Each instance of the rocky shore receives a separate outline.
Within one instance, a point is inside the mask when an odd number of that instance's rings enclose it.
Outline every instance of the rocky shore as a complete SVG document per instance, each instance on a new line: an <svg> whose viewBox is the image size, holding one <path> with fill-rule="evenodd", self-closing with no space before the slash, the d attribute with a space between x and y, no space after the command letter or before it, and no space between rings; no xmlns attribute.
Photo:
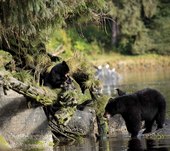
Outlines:
<svg viewBox="0 0 170 151"><path fill-rule="evenodd" d="M35 147L39 147L48 148L53 145L53 141L52 134L50 130L46 116L42 107L29 107L27 100L25 97L11 90L7 91L7 94L5 95L1 87L0 98L0 135L1 139L5 140L6 144L4 143L0 145L0 146L4 145L13 148L21 148L30 146ZM68 125L73 132L76 131L81 132L84 136L88 137L93 136L98 132L95 113L94 113L93 109L87 108L83 111L78 110L69 122ZM110 134L115 135L117 131L121 131L125 128L122 120L119 116L112 120L110 130Z"/></svg>

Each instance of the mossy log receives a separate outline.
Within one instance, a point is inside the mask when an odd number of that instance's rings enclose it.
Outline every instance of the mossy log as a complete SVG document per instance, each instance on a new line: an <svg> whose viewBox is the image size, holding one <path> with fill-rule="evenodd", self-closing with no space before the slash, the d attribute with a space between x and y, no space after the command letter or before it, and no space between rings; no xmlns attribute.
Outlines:
<svg viewBox="0 0 170 151"><path fill-rule="evenodd" d="M2 80L2 84L5 90L6 89L11 89L27 97L32 98L36 101L40 103L41 103L44 108L52 107L57 104L57 110L55 110L55 112L51 114L51 113L46 114L49 121L49 125L51 128L52 132L57 133L59 137L60 136L61 136L65 138L74 140L77 136L81 136L80 135L79 133L71 133L71 132L66 125L67 125L68 122L72 117L76 110L77 101L72 99L66 95L68 92L66 94L62 92L64 90L58 89L53 90L45 87L36 86L38 87L31 86L16 79L9 75L7 76L3 76L0 72L0 76ZM64 99L60 100L62 96L63 98ZM50 117L53 116L53 118ZM57 139L60 140L60 138ZM71 103L72 101L72 105ZM53 122L53 126L52 124ZM54 126L55 124L55 128Z"/></svg>
<svg viewBox="0 0 170 151"><path fill-rule="evenodd" d="M108 96L104 96L104 95L93 92L89 93L86 92L85 94L80 93L80 90L76 90L78 89L64 91L64 93L62 89L55 89L53 90L45 87L39 86L35 87L22 82L11 76L3 76L3 87L6 89L11 89L23 95L34 99L38 102L41 103L44 108L46 114L49 122L49 125L55 137L55 140L60 141L60 135L62 139L64 138L74 140L80 136L83 135L78 132L72 133L67 124L70 120L76 111L77 110L77 106L81 104L87 100L92 99L93 104L92 106L95 110L98 121L99 133L100 137L105 137L107 134L107 124L105 120L103 117L104 108L108 100ZM2 77L1 74L0 72L0 76Z"/></svg>
<svg viewBox="0 0 170 151"><path fill-rule="evenodd" d="M11 89L25 96L35 99L35 100L43 105L50 105L57 101L57 96L56 92L47 88L43 87L34 87L25 83L22 82L11 76L5 76L1 79L3 79L3 85L4 89ZM1 75L0 75L1 77L3 76Z"/></svg>

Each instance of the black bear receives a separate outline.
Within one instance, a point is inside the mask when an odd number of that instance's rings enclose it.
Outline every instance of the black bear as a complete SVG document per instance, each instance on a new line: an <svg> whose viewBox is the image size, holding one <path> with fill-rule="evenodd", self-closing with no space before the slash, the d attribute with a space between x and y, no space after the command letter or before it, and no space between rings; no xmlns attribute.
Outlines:
<svg viewBox="0 0 170 151"><path fill-rule="evenodd" d="M155 120L157 125L157 129L162 128L165 120L166 105L166 101L161 93L154 89L147 88L136 92L131 94L122 95L115 98L111 98L105 108L105 111L104 116L106 117L109 115L113 116L116 114L121 114L124 120L128 131L131 135L131 137L137 137L139 130L140 132L141 125L141 121L145 121L145 128L146 128L143 133L148 133L152 131L152 126Z"/></svg>
<svg viewBox="0 0 170 151"><path fill-rule="evenodd" d="M83 94L84 94L85 90L87 89L85 83L88 79L89 81L89 75L87 73L80 71L76 71L78 72L74 72L72 76L79 85Z"/></svg>
<svg viewBox="0 0 170 151"><path fill-rule="evenodd" d="M52 68L50 72L46 77L44 81L44 85L47 86L51 87L52 88L61 88L62 85L66 82L70 83L71 81L70 77L68 76L69 70L69 68L66 62L64 61L56 65Z"/></svg>
<svg viewBox="0 0 170 151"><path fill-rule="evenodd" d="M72 81L68 74L70 70L69 67L65 61L61 61L63 62L57 64L53 67L49 73L46 73L44 80L43 78L44 82L44 86L47 86L53 89L58 88L59 88L65 91L66 89L67 91L66 84L69 85L71 85ZM54 115L56 111L60 108L60 106L57 101L55 101L57 102L52 105L44 106L43 108L47 117L47 118L51 119L49 118L54 118Z"/></svg>

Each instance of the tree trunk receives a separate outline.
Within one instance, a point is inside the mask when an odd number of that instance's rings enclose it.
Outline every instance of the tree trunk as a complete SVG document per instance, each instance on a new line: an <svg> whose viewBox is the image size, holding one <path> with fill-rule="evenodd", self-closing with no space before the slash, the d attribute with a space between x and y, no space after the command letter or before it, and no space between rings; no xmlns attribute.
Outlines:
<svg viewBox="0 0 170 151"><path fill-rule="evenodd" d="M34 87L24 83L20 81L15 78L7 76L2 76L0 72L0 77L3 77L3 85L4 89L11 89L23 95L34 99L38 102L45 106L53 104L57 99L57 97L56 93L55 93L51 90L46 88L40 87Z"/></svg>
<svg viewBox="0 0 170 151"><path fill-rule="evenodd" d="M76 111L79 104L82 103L81 98L84 101L88 100L83 98L85 96L78 91L73 89L72 89L65 91L61 89L52 90L47 88L41 87L34 87L24 83L16 79L11 76L5 76L0 73L0 77L4 78L3 79L3 87L6 89L11 89L27 97L35 99L37 102L41 103L44 108L45 113L48 119L49 125L54 135L54 139L59 142L61 137L62 140L63 138L71 140L75 140L75 139L83 134L74 132L73 133L67 125L67 124L70 120ZM97 94L99 93L91 92L91 99L93 100L94 106L98 120L99 134L100 137L103 138L107 137L107 133L108 129L107 127L107 123L103 117L104 108L106 104L108 101L108 96L101 95Z"/></svg>
<svg viewBox="0 0 170 151"><path fill-rule="evenodd" d="M36 101L34 102L39 102L44 108L45 113L47 117L51 130L55 136L55 140L59 141L59 142L64 139L63 138L71 140L75 140L75 138L80 136L82 134L78 133L73 133L67 126L67 124L74 114L76 110L77 102L76 98L75 100L71 99L67 96L61 100L60 101L61 95L66 95L64 94L62 89L54 90L42 87L34 87L24 83L10 76L4 76L1 72L0 74L0 78L1 78L3 82L2 84L4 89L11 89L27 97L31 98ZM55 106L57 108L52 113L50 112Z"/></svg>
<svg viewBox="0 0 170 151"><path fill-rule="evenodd" d="M119 32L119 25L118 27L117 19L114 19L112 22L112 33L111 40L111 44L114 46L117 44Z"/></svg>

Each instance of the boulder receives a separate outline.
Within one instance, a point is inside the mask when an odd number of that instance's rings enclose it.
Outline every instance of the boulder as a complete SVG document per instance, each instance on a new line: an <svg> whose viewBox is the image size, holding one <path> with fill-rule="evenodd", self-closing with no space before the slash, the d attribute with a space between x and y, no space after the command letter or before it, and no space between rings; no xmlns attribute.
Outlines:
<svg viewBox="0 0 170 151"><path fill-rule="evenodd" d="M94 110L92 110L88 109L90 110L85 110L83 111L77 110L70 121L69 121L68 125L73 132L78 132L84 135L85 136L93 136L96 132L97 134L97 131L96 126L97 126L95 113Z"/></svg>
<svg viewBox="0 0 170 151"><path fill-rule="evenodd" d="M26 146L27 147L31 145L33 147L50 147L50 145L53 141L52 139L52 135L50 130L48 127L48 122L42 107L32 108L28 108L28 106L26 98L11 90L7 91L7 95L0 95L0 134L12 148L22 148Z"/></svg>

